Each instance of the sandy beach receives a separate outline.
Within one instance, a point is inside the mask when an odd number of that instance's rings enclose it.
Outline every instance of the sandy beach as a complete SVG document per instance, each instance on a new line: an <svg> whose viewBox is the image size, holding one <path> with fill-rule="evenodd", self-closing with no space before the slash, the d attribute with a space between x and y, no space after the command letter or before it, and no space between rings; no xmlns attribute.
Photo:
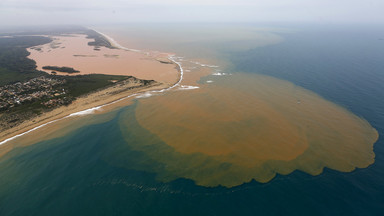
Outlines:
<svg viewBox="0 0 384 216"><path fill-rule="evenodd" d="M127 100L134 97L147 92L160 91L171 88L178 84L182 78L182 70L181 66L164 53L143 53L136 51L123 50L121 46L115 41L111 41L115 49L102 47L95 51L93 46L88 46L89 39L84 35L75 35L70 37L66 36L60 37L55 36L53 42L41 46L27 49L31 53L30 58L36 61L39 70L46 65L64 66L73 67L82 71L73 75L97 73L101 74L120 75L129 75L141 79L155 80L156 82L142 87L138 82L130 81L116 84L112 86L90 94L79 97L71 104L67 106L62 106L27 121L15 127L0 133L0 157L14 148L14 141L29 133L37 131L54 123L57 127L59 121L70 118L78 118L82 115L96 112L112 110L118 106L123 106L119 102L124 100L124 105L127 105Z"/></svg>
<svg viewBox="0 0 384 216"><path fill-rule="evenodd" d="M7 147L8 142L4 142L5 140L24 133L32 130L40 125L49 126L45 124L66 118L78 118L83 115L96 112L112 110L120 105L116 102L123 99L127 99L131 96L139 95L140 93L164 89L170 87L168 84L157 83L145 86L138 86L133 83L127 83L129 84L113 86L79 98L68 106L62 106L51 111L43 114L37 117L24 122L21 124L13 128L0 133L1 140L0 145L0 156L7 152ZM102 109L97 107L103 106ZM131 89L132 87L136 88Z"/></svg>

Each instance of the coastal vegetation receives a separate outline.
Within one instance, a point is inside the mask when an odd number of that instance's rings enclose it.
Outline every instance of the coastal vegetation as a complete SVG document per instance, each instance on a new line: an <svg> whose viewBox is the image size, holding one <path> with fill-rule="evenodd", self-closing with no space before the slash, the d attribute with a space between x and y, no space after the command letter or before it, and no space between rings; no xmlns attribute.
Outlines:
<svg viewBox="0 0 384 216"><path fill-rule="evenodd" d="M45 112L50 111L61 106L66 106L70 104L79 97L116 85L122 85L128 83L135 83L135 87L139 87L149 85L156 82L152 80L144 80L138 79L132 76L114 75L94 74L71 76L54 75L38 70L35 61L28 58L29 53L26 48L41 45L52 42L51 38L43 36L28 36L32 34L49 34L48 30L38 32L24 32L12 34L0 34L0 43L0 132L16 126L27 120L29 120L40 115ZM94 38L95 42L88 45L112 47L111 45L105 38L94 31L81 28L74 28L67 31L54 30L52 34L77 33L87 34L89 38ZM80 72L71 67L45 66L43 69L60 72L73 73Z"/></svg>
<svg viewBox="0 0 384 216"><path fill-rule="evenodd" d="M95 46L95 50L99 50L99 47L103 46L109 48L114 48L110 42L103 36L96 32L97 31L92 30L88 29L90 30L85 31L85 33L87 36L87 38L94 39L94 41L88 43L88 45L93 46Z"/></svg>
<svg viewBox="0 0 384 216"><path fill-rule="evenodd" d="M70 73L79 73L80 71L73 69L75 68L67 67L51 66L43 66L42 69L46 70L50 70L59 72Z"/></svg>
<svg viewBox="0 0 384 216"><path fill-rule="evenodd" d="M52 41L49 37L35 36L14 36L12 37L0 38L0 86L12 83L23 81L41 76L45 74L44 72L36 70L36 62L26 57L30 54L25 48L45 44Z"/></svg>
<svg viewBox="0 0 384 216"><path fill-rule="evenodd" d="M70 104L78 97L109 87L113 85L117 85L127 80L138 83L142 86L150 84L155 81L145 80L139 80L131 76L121 76L97 74L89 74L91 75L69 76L46 75L23 82L18 82L13 84L0 87L0 132L13 127L27 120L58 107L65 105L66 106Z"/></svg>

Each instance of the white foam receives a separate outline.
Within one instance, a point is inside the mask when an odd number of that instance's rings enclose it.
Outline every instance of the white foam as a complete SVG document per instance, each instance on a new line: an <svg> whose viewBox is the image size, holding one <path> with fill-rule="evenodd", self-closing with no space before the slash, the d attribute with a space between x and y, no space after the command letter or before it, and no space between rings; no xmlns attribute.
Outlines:
<svg viewBox="0 0 384 216"><path fill-rule="evenodd" d="M0 145L4 144L10 141L36 130L45 126L64 119L71 117L75 117L85 115L93 114L95 110L100 110L102 107L110 105L132 97L139 96L135 98L140 98L140 94L147 95L151 95L154 93L161 93L172 89L180 85L180 84L183 79L184 71L182 67L180 62L178 62L178 59L183 59L178 57L174 55L169 55L168 59L178 65L180 72L180 77L177 83L174 84L174 85L164 89L148 91L143 93L137 94L132 94L112 102L99 106L88 109L74 113L68 115L64 117L48 122L31 129L23 133L14 136L4 140L0 142ZM102 35L112 42L115 47L126 50L131 51L137 52L141 52L143 51L133 49L129 49L120 45L112 38L100 32L96 31L98 33Z"/></svg>
<svg viewBox="0 0 384 216"><path fill-rule="evenodd" d="M100 109L104 106L97 106L99 107L95 107L81 111L68 115L68 117L79 116L87 115L95 113L96 110L102 110Z"/></svg>
<svg viewBox="0 0 384 216"><path fill-rule="evenodd" d="M190 62L203 67L216 68L218 68L220 66L214 65L205 64L195 61L190 61Z"/></svg>
<svg viewBox="0 0 384 216"><path fill-rule="evenodd" d="M196 86L190 86L186 85L182 85L177 89L182 90L190 90L197 89L200 87Z"/></svg>
<svg viewBox="0 0 384 216"><path fill-rule="evenodd" d="M153 94L150 92L145 92L144 93L138 94L139 95L135 97L137 98L147 98L152 96Z"/></svg>
<svg viewBox="0 0 384 216"><path fill-rule="evenodd" d="M214 81L210 80L207 80L206 83L212 83Z"/></svg>
<svg viewBox="0 0 384 216"><path fill-rule="evenodd" d="M228 75L226 73L216 72L217 73L213 73L212 75L217 76L221 76Z"/></svg>
<svg viewBox="0 0 384 216"><path fill-rule="evenodd" d="M59 119L55 120L54 120L38 126L27 131L23 133L16 135L1 142L0 141L0 145L4 144L5 143L15 139L31 132L43 127L47 125L55 122L61 120Z"/></svg>

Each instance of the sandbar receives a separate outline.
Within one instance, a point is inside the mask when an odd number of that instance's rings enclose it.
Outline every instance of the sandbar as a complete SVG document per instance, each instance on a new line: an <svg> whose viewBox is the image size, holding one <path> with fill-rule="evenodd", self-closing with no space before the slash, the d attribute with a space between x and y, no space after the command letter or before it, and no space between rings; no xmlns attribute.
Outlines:
<svg viewBox="0 0 384 216"><path fill-rule="evenodd" d="M29 58L35 60L37 65L38 69L49 73L52 71L42 70L43 66L73 67L81 73L69 74L57 72L57 74L64 75L101 74L133 76L139 79L156 80L151 84L142 86L134 82L128 82L120 83L104 89L79 97L71 104L67 106L62 106L48 112L46 112L35 118L25 121L19 125L8 130L0 132L0 156L1 156L13 149L15 144L15 139L5 142L6 140L16 136L30 131L37 127L66 118L72 114L91 109L96 107L108 105L109 108L103 107L104 110L112 109L114 102L145 92L155 91L167 89L179 83L181 79L182 69L179 64L173 61L168 53L131 51L124 49L114 41L110 41L114 48L98 47L89 46L87 43L93 40L86 38L86 35L71 35L67 36L49 36L54 40L50 43L40 46L28 48L30 54ZM81 115L75 115L70 118L77 118Z"/></svg>

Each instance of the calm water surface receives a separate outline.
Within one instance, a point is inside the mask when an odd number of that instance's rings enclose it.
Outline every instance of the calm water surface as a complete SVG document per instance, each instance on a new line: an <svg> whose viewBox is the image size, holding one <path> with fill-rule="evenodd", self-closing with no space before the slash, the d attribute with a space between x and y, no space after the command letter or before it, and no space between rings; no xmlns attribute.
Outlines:
<svg viewBox="0 0 384 216"><path fill-rule="evenodd" d="M384 60L384 32L377 28L347 27L314 29L307 27L263 28L256 26L183 26L171 26L154 28L150 26L116 26L98 28L113 36L125 46L140 49L154 49L177 53L186 71L184 87L195 86L200 88L191 90L177 90L164 94L136 100L134 104L105 114L91 116L105 120L94 121L62 136L24 147L15 148L0 159L0 215L258 215L381 215L384 210L384 151L382 138L384 130ZM245 138L253 137L254 133L246 133L247 128L268 125L268 133L287 134L282 138L303 140L281 152L286 146L279 141L269 140L272 144L252 151L241 152L247 145L238 148L229 145ZM249 160L263 149L269 149L271 145L276 148L257 156L274 157L274 162ZM302 112L305 122L298 123L301 118L294 111L305 105L309 106ZM249 179L267 175L272 177L257 181ZM380 139L373 145L376 129ZM232 167L239 171L228 176ZM226 151L238 153L224 157ZM269 141L261 136L256 138L263 139L263 144ZM248 173L259 172L256 177ZM341 115L343 121L337 121ZM204 146L197 145L206 142Z"/></svg>

